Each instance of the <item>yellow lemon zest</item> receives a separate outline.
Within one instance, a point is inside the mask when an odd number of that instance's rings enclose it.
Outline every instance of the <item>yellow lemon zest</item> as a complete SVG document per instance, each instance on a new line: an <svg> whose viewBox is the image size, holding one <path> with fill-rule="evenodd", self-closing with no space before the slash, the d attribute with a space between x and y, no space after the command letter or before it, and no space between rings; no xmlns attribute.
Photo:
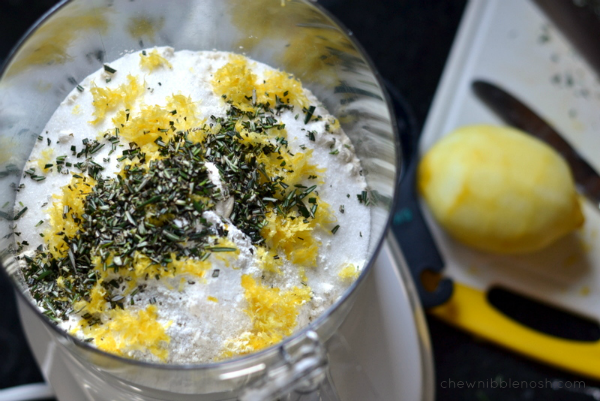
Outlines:
<svg viewBox="0 0 600 401"><path fill-rule="evenodd" d="M127 140L136 143L146 155L146 163L160 158L159 147L155 142L160 136L166 144L176 131L192 130L191 134L188 139L198 142L204 140L204 132L192 129L204 122L196 118L197 112L196 105L190 98L180 94L176 94L168 98L167 107L156 105L149 106L145 104L136 114L122 109L118 111L111 121L120 129L120 135Z"/></svg>
<svg viewBox="0 0 600 401"><path fill-rule="evenodd" d="M348 280L353 281L357 279L360 274L360 270L353 264L347 264L343 266L342 267L338 273L338 277L342 279L343 280Z"/></svg>
<svg viewBox="0 0 600 401"><path fill-rule="evenodd" d="M152 51L145 54L139 52L140 58L140 66L151 71L151 72L160 67L166 66L172 70L172 66L170 62L160 55L156 49Z"/></svg>
<svg viewBox="0 0 600 401"><path fill-rule="evenodd" d="M94 344L101 350L123 356L129 356L128 352L147 350L162 361L166 361L169 355L165 345L171 342L166 330L170 324L163 325L157 321L158 317L158 310L156 305L148 305L146 309L134 310L113 309L109 311L110 319L106 324L89 326L84 323L83 332L86 337L94 339Z"/></svg>
<svg viewBox="0 0 600 401"><path fill-rule="evenodd" d="M273 288L259 284L249 275L242 275L242 286L245 290L244 295L248 305L245 311L252 321L252 330L244 333L237 338L229 339L225 342L225 347L222 357L227 358L236 355L242 355L271 346L280 342L283 338L292 334L296 325L301 306L311 299L311 289L307 287L302 288L294 287L288 291L282 291L278 288Z"/></svg>
<svg viewBox="0 0 600 401"><path fill-rule="evenodd" d="M41 154L39 158L37 160L37 164L40 170L45 171L47 171L50 167L46 168L45 166L51 163L54 152L53 148L46 148L40 152Z"/></svg>
<svg viewBox="0 0 600 401"><path fill-rule="evenodd" d="M66 255L68 247L63 239L65 235L70 238L74 237L79 228L79 223L75 220L82 215L84 211L84 199L91 191L96 182L95 180L89 177L72 177L71 182L61 188L62 193L51 195L54 200L47 210L50 217L50 229L46 232L44 237L48 245L50 253L56 258L60 258ZM67 207L68 212L64 213Z"/></svg>
<svg viewBox="0 0 600 401"><path fill-rule="evenodd" d="M107 112L116 109L117 107L124 106L124 109L131 109L135 101L144 91L144 84L140 84L135 77L130 74L127 76L128 82L114 89L98 87L95 83L92 83L90 91L93 97L94 115L95 119L90 123L96 124L103 120ZM126 113L123 110L121 112Z"/></svg>
<svg viewBox="0 0 600 401"><path fill-rule="evenodd" d="M281 274L281 267L283 264L283 260L278 257L276 250L270 249L260 246L256 247L256 252L259 262L259 264L264 271Z"/></svg>
<svg viewBox="0 0 600 401"><path fill-rule="evenodd" d="M317 259L320 242L313 237L312 232L317 227L325 227L336 221L330 209L328 204L322 201L317 201L318 207L314 218L310 219L295 218L293 219L288 216L283 216L273 211L268 212L266 217L267 225L261 229L261 234L265 239L268 246L275 249L281 249L289 260L296 264L306 267L315 267L317 263Z"/></svg>
<svg viewBox="0 0 600 401"><path fill-rule="evenodd" d="M300 107L309 107L309 102L304 93L301 82L292 75L281 71L268 71L264 80L258 81L257 77L253 72L246 57L239 55L231 55L228 63L216 71L212 83L214 92L219 96L225 96L227 101L231 101L234 105L244 111L253 111L253 99L258 103L269 103L275 106L277 98L286 103L290 103Z"/></svg>

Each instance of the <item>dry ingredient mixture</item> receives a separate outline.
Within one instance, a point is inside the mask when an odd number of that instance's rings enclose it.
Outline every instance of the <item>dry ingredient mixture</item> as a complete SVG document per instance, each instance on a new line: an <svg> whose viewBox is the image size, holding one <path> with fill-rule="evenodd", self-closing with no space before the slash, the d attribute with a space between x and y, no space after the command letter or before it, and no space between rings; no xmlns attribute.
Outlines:
<svg viewBox="0 0 600 401"><path fill-rule="evenodd" d="M22 273L39 308L63 329L107 352L142 360L171 363L211 362L272 346L306 325L331 305L356 278L366 262L370 228L369 198L360 166L352 145L337 122L295 77L233 53L178 51L165 47L127 54L84 79L61 104L41 134L25 169L14 215Z"/></svg>

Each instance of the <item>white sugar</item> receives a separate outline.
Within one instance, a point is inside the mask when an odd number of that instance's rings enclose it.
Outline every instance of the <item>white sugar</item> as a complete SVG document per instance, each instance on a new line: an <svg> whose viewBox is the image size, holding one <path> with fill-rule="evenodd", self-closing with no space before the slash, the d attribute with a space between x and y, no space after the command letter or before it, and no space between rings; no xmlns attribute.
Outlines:
<svg viewBox="0 0 600 401"><path fill-rule="evenodd" d="M290 153L295 154L313 148L313 162L325 170L318 195L333 211L339 227L334 234L324 229L314 230L313 235L320 243L318 266L305 269L308 282L304 283L300 268L284 258L280 274L267 275L268 284L283 291L296 287L309 286L312 298L302 306L295 331L306 326L335 302L352 282L337 275L342 267L352 263L360 269L366 264L370 227L370 210L356 198L366 188L359 161L354 154L352 145L341 129L330 133L325 130L331 116L311 93L305 90L307 97L316 108L314 115L324 117L305 124L302 110L284 110L276 118L285 124ZM123 299L124 308L140 310L152 303L158 307L158 322L165 325L169 338L167 363L196 363L213 361L222 354L224 342L252 329L252 321L246 312L247 304L241 282L242 275L250 275L260 283L264 274L257 260L257 251L250 238L228 220L234 200L220 202L214 211L204 212L203 216L213 227L227 232L226 236L239 250L237 257L221 257L215 253L208 260L213 264L202 279L188 273L169 278L150 277L137 282L144 290ZM97 125L89 123L94 119L91 89L93 84L99 87L115 88L128 82L129 73L144 82L145 91L132 107L131 114L145 105L166 106L166 98L176 93L190 97L197 106L198 119L210 120L211 116L225 117L229 105L213 92L212 81L214 73L229 61L230 53L175 51L170 48L158 48L159 53L168 60L172 68L159 68L152 72L140 70L140 53L128 54L108 65L117 71L113 74L100 70L81 81L82 93L75 88L56 111L41 134L43 139L34 148L26 169L33 167L41 174L37 159L47 158L53 164L58 156L66 156L65 162L72 165L82 160L73 155L71 147L81 148L83 138L97 139L99 133L115 129L112 118L116 110L111 112ZM29 210L18 220L19 241L29 243L25 250L32 250L45 243L40 234L49 228L48 206L77 170L71 166L59 173L54 166L44 181L36 182L27 177L23 178L24 187L18 194L17 202L22 202ZM101 175L112 178L124 165L116 160L128 146L125 140L110 157L111 145L105 140L100 140L107 145L94 155L94 160L105 168ZM210 180L226 194L228 183L221 180L214 164L206 163ZM132 357L152 361L158 360L150 351L135 350L127 353ZM70 319L59 325L66 330L76 329L81 317L72 313ZM252 61L253 71L260 76L272 68ZM314 141L306 134L310 131L317 132ZM184 221L175 219L175 224L184 225ZM85 337L81 331L76 331L75 336Z"/></svg>

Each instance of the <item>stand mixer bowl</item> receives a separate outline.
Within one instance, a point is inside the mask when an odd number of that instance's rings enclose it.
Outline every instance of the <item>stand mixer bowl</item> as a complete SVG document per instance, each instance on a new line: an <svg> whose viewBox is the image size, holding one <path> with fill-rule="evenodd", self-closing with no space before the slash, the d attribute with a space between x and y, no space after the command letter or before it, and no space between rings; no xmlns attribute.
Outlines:
<svg viewBox="0 0 600 401"><path fill-rule="evenodd" d="M58 4L31 29L11 54L0 75L0 140L6 153L0 159L1 202L14 206L15 194L25 164L39 134L59 104L84 77L127 52L155 46L170 46L178 50L216 50L242 53L248 57L294 74L338 119L357 150L370 191L377 200L371 209L372 217L368 264L361 275L335 304L311 324L275 346L250 355L214 363L190 365L159 364L136 361L103 352L59 329L34 305L14 258L14 222L4 219L0 223L2 265L22 298L44 324L69 362L72 372L89 394L104 394L114 400L200 400L259 399L267 394L273 397L299 387L308 392L327 379L327 361L325 343L330 339L349 312L387 232L390 214L393 208L400 163L400 151L393 113L377 73L360 47L351 39L350 34L318 6L307 0L179 0L175 2L160 0L71 0ZM299 361L314 361L308 371L299 368Z"/></svg>

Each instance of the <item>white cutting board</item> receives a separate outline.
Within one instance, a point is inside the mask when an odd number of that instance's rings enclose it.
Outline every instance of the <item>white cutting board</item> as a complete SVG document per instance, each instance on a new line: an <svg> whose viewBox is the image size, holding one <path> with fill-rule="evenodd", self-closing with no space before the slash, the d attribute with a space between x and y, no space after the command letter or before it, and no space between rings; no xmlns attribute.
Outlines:
<svg viewBox="0 0 600 401"><path fill-rule="evenodd" d="M468 5L425 126L420 149L422 154L440 138L459 126L484 123L504 124L475 97L470 87L472 80L482 78L499 84L531 106L569 140L590 163L600 172L600 86L598 78L554 27L549 22L533 2L525 0L471 0ZM446 262L445 274L459 282L479 290L484 291L495 285L501 285L517 292L590 318L600 322L600 210L583 199L586 222L581 229L540 252L524 256L499 256L473 250L454 241L444 233L428 214L428 220Z"/></svg>

